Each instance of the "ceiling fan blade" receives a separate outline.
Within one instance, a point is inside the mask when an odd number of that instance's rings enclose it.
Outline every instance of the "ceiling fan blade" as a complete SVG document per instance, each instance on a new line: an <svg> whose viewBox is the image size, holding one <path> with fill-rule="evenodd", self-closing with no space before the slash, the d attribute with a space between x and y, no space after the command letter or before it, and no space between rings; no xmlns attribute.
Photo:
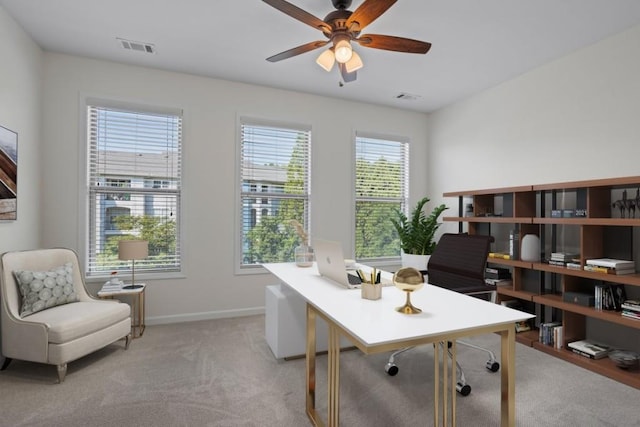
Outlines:
<svg viewBox="0 0 640 427"><path fill-rule="evenodd" d="M350 30L357 31L361 31L368 25L381 15L394 4L398 0L365 0L351 15L348 19L346 25ZM357 27L353 27L351 26L357 23Z"/></svg>
<svg viewBox="0 0 640 427"><path fill-rule="evenodd" d="M357 76L357 71L352 71L354 72L348 73L346 70L346 65L343 63L338 63L341 74L344 82L346 83L351 82L356 80Z"/></svg>
<svg viewBox="0 0 640 427"><path fill-rule="evenodd" d="M409 53L426 54L431 47L431 43L405 38L393 36L370 34L366 34L354 40L362 46L372 48Z"/></svg>
<svg viewBox="0 0 640 427"><path fill-rule="evenodd" d="M274 62L280 61L310 51L324 46L330 42L328 41L314 41L288 50L272 56L266 59L267 61Z"/></svg>
<svg viewBox="0 0 640 427"><path fill-rule="evenodd" d="M278 10L306 24L322 31L325 33L331 33L331 28L327 23L302 9L284 0L262 0L266 3Z"/></svg>

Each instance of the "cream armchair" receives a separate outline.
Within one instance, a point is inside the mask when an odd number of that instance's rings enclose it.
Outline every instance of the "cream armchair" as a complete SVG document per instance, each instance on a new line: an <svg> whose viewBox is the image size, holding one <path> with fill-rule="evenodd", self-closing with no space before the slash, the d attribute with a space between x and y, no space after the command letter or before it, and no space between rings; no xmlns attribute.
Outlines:
<svg viewBox="0 0 640 427"><path fill-rule="evenodd" d="M5 359L0 370L5 370L13 358L28 361L56 365L59 382L64 382L68 363L125 337L125 350L131 339L131 310L130 305L116 301L96 299L87 292L76 253L68 249L43 249L4 253L0 259L1 315L1 354ZM57 269L58 277L37 282L33 277L45 277L47 273ZM25 297L21 295L20 285L23 293L32 288L39 292L32 292ZM63 284L59 287L54 284L54 280L63 280ZM65 302L65 293L70 299L76 301L54 305ZM33 280L30 287L25 285L27 279ZM22 272L19 281L16 277L16 272Z"/></svg>

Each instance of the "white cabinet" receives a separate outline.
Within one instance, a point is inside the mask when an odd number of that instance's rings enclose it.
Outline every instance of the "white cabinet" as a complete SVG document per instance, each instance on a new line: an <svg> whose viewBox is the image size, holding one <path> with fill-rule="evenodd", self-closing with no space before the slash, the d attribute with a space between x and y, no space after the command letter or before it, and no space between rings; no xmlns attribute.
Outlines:
<svg viewBox="0 0 640 427"><path fill-rule="evenodd" d="M306 308L304 300L287 286L279 284L265 287L265 334L268 345L276 358L281 359L304 356L306 351L305 347L306 339ZM326 322L322 319L316 318L316 344L318 352L326 351L328 343L328 331ZM350 342L343 337L341 343L342 348L350 346Z"/></svg>

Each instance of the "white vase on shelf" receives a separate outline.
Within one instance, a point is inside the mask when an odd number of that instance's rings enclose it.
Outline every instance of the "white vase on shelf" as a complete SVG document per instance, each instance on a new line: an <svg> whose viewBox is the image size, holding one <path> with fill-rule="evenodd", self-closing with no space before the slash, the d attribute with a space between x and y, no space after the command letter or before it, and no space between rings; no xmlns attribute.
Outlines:
<svg viewBox="0 0 640 427"><path fill-rule="evenodd" d="M520 255L520 259L524 261L533 262L538 262L541 260L540 251L540 241L538 236L533 234L526 234L522 239Z"/></svg>

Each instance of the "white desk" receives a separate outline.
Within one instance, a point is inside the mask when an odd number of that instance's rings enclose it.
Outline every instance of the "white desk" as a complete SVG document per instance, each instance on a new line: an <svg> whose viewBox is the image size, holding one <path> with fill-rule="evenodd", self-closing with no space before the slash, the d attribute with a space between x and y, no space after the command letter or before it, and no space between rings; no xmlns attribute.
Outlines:
<svg viewBox="0 0 640 427"><path fill-rule="evenodd" d="M329 323L328 364L328 426L339 426L339 345L340 335L346 336L353 344L366 354L386 352L410 346L432 343L443 343L443 423L447 423L448 411L451 410L451 423L455 426L455 372L451 373L450 380L446 367L446 342L451 340L453 357L451 366L455 366L455 340L464 337L495 332L501 334L501 423L502 427L515 425L515 323L535 316L427 284L411 296L412 303L423 310L421 314L407 315L395 311L395 307L402 306L405 301L405 294L394 287L383 287L381 299L376 301L361 299L360 290L347 290L331 283L319 276L316 266L308 268L297 268L294 263L263 264L272 273L282 282L300 294L307 303L306 394L306 411L314 425L324 425L315 408L315 361L316 353L315 320L318 315ZM436 351L434 359L434 425L438 424L440 416L439 357ZM447 389L449 380L451 384L450 408L447 407Z"/></svg>

